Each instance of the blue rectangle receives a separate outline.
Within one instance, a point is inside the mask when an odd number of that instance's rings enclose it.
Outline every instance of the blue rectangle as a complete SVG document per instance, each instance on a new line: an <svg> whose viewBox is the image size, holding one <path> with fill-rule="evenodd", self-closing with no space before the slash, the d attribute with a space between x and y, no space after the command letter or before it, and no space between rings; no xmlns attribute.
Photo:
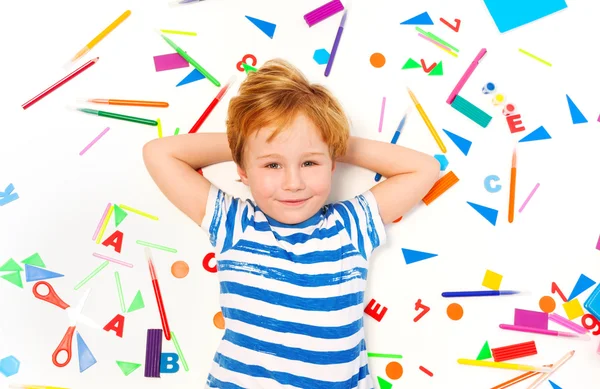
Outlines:
<svg viewBox="0 0 600 389"><path fill-rule="evenodd" d="M587 310L599 320L600 320L600 282L592 293L587 299L584 304L584 308Z"/></svg>
<svg viewBox="0 0 600 389"><path fill-rule="evenodd" d="M488 9L498 29L502 33L544 17L568 7L565 0L483 0Z"/></svg>

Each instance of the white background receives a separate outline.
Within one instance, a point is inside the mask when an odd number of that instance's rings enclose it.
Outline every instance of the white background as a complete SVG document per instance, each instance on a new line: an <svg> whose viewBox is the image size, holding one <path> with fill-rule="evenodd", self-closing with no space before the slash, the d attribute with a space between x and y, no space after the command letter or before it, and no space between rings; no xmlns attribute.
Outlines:
<svg viewBox="0 0 600 389"><path fill-rule="evenodd" d="M0 208L0 264L11 257L19 261L38 251L49 269L66 275L50 282L66 302L74 304L83 293L72 288L102 262L91 255L94 251L136 264L132 269L112 264L87 285L93 289L83 312L103 326L120 311L113 273L120 271L127 306L140 288L147 308L126 315L124 337L82 326L78 329L99 362L80 375L76 352L70 365L59 370L50 359L68 324L66 312L32 297L30 282L21 290L0 279L0 357L13 354L22 362L19 374L8 379L0 376L0 388L9 383L31 383L76 388L151 388L202 387L222 332L211 321L218 309L218 278L202 269L201 260L212 249L205 234L165 199L146 172L141 156L142 145L157 136L157 128L107 119L66 110L79 97L140 99L169 101L169 109L108 107L104 109L153 119L161 117L165 136L179 127L186 133L219 90L206 80L175 88L192 68L156 73L152 57L173 51L152 29L157 28L197 31L198 37L171 37L223 83L233 74L245 77L234 67L244 54L253 53L261 64L273 57L285 57L303 70L312 81L326 84L339 97L352 121L352 134L388 142L410 102L404 87L411 86L448 147L447 158L461 182L429 206L420 205L399 223L387 227L388 241L372 258L366 302L373 298L390 309L380 323L366 317L368 351L403 354L404 376L393 385L399 388L489 388L519 373L457 364L456 358L475 358L486 339L493 348L535 339L539 354L522 360L535 366L554 362L571 349L577 350L574 358L551 379L565 389L596 386L600 357L596 352L599 338L586 342L499 330L498 323L511 323L514 308L537 310L539 298L549 294L553 280L568 296L581 272L600 282L600 252L594 248L600 232L600 208L598 182L598 146L600 142L597 53L593 40L599 35L597 1L569 1L569 9L500 35L481 0L430 1L354 0L331 75L323 77L324 66L312 61L314 49L331 48L341 13L309 29L302 17L324 1L213 0L171 10L163 0L44 1L30 0L0 2L0 110L0 188L13 182L20 199ZM177 335L191 369L157 379L143 378L143 366L127 378L118 370L115 360L144 363L146 329L161 327L147 268L138 239L177 248L176 254L153 250L171 326ZM133 14L78 64L99 55L99 63L26 111L19 106L66 74L62 64L127 8ZM462 300L465 316L455 323L445 315L449 301L439 297L442 290L479 289L487 268L504 275L503 288L529 290L529 296ZM90 239L107 203L126 204L160 217L156 222L131 213L118 229L125 234L121 255ZM495 117L486 129L479 127L444 103L449 93L482 46L489 52L460 94ZM516 212L514 224L506 222L511 154L515 141L543 124L553 139L519 144L517 210L537 182L540 187L523 213ZM336 172L332 201L353 196L373 186L373 172L345 165ZM482 84L492 80L520 109L527 131L511 135L501 112L481 91ZM419 37L413 28L398 23L427 10L436 24L423 27L461 49L455 59ZM440 152L423 122L414 109L399 143L431 154ZM237 180L233 162L204 169L206 177L230 193L246 197L249 193ZM431 78L421 70L400 70L409 57L429 63L443 59L444 76ZM229 93L203 125L202 131L223 132ZM467 200L500 210L495 228L466 204ZM400 248L438 253L437 257L406 266ZM442 127L474 142L466 158L443 133ZM278 24L273 40L268 38L243 16L247 15ZM590 122L572 125L565 96L569 94ZM175 260L187 261L192 269L186 279L174 279L169 270ZM484 177L498 174L502 190L492 195L483 188ZM77 153L108 125L112 129L82 157ZM419 298L432 310L416 324L414 305ZM386 360L370 359L372 375L385 377ZM378 51L388 59L383 69L372 68L368 57ZM519 46L553 63L550 68L518 52ZM439 18L463 20L458 34L439 22ZM383 132L377 133L382 97L387 96ZM421 364L435 374L430 378L418 369ZM174 352L173 344L163 341L163 351ZM104 237L115 230L112 223Z"/></svg>

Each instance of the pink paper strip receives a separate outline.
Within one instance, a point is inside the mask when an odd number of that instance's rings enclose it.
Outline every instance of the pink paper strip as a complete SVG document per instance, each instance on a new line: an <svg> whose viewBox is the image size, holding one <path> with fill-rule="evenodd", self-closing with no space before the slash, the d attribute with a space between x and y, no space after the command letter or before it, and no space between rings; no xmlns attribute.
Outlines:
<svg viewBox="0 0 600 389"><path fill-rule="evenodd" d="M419 36L444 49L451 52L451 49L430 38L423 35L419 33L418 36Z"/></svg>
<svg viewBox="0 0 600 389"><path fill-rule="evenodd" d="M189 63L182 57L177 53L173 53L169 54L162 55L154 56L154 61L156 72L189 67Z"/></svg>
<svg viewBox="0 0 600 389"><path fill-rule="evenodd" d="M103 223L107 215L112 204L109 202L106 207L104 212L99 222L94 234L92 238L93 241L95 241Z"/></svg>
<svg viewBox="0 0 600 389"><path fill-rule="evenodd" d="M382 130L383 121L384 117L385 107L386 101L386 97L384 96L382 101L382 105L381 109L379 125L378 132L381 132Z"/></svg>
<svg viewBox="0 0 600 389"><path fill-rule="evenodd" d="M109 257L99 254L95 253L91 254L95 257L102 259L118 264L131 268L133 267L133 264L122 261Z"/></svg>
<svg viewBox="0 0 600 389"><path fill-rule="evenodd" d="M522 205L519 209L519 213L521 213L532 197L540 185L541 184L537 183Z"/></svg>
<svg viewBox="0 0 600 389"><path fill-rule="evenodd" d="M548 314L544 312L530 311L529 310L515 309L514 318L514 325L517 326L530 327L548 330Z"/></svg>
<svg viewBox="0 0 600 389"><path fill-rule="evenodd" d="M107 133L110 128L108 127L107 127L86 146L79 154L81 156L88 150L103 136Z"/></svg>
<svg viewBox="0 0 600 389"><path fill-rule="evenodd" d="M333 0L329 2L304 15L304 18L308 25L311 27L321 21L345 9L340 0Z"/></svg>
<svg viewBox="0 0 600 389"><path fill-rule="evenodd" d="M597 250L600 250L600 237L599 235L598 241L596 247Z"/></svg>
<svg viewBox="0 0 600 389"><path fill-rule="evenodd" d="M597 351L597 354L600 354L600 343L599 343Z"/></svg>
<svg viewBox="0 0 600 389"><path fill-rule="evenodd" d="M549 320L550 320L566 328L568 328L578 333L582 334L586 334L588 331L584 327L577 324L555 313L552 313L548 315Z"/></svg>

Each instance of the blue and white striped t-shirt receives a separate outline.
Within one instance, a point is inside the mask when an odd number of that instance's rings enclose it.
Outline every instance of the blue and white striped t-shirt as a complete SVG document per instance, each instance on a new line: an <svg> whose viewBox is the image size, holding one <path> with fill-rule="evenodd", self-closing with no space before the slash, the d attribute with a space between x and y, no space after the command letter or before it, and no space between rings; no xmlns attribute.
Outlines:
<svg viewBox="0 0 600 389"><path fill-rule="evenodd" d="M211 185L202 227L206 231L215 250L220 288L220 303L225 322L225 332L216 352L205 387L226 389L283 388L370 389L374 387L369 371L363 324L365 292L369 258L373 250L385 242L386 234L374 195L368 191L351 199L327 205L306 221L293 225L280 223L263 213L253 201L236 198Z"/></svg>

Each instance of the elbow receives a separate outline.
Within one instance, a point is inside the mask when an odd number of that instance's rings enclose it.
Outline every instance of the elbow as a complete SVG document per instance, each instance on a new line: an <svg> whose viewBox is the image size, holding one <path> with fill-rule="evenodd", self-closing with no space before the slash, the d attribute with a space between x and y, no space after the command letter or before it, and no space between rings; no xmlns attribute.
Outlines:
<svg viewBox="0 0 600 389"><path fill-rule="evenodd" d="M144 144L144 145L142 149L142 157L144 162L147 167L149 164L157 154L158 152L157 150L156 139L154 139Z"/></svg>
<svg viewBox="0 0 600 389"><path fill-rule="evenodd" d="M431 187L438 180L441 166L439 161L435 158L429 155L425 164L424 163L423 171L426 176L431 183Z"/></svg>

